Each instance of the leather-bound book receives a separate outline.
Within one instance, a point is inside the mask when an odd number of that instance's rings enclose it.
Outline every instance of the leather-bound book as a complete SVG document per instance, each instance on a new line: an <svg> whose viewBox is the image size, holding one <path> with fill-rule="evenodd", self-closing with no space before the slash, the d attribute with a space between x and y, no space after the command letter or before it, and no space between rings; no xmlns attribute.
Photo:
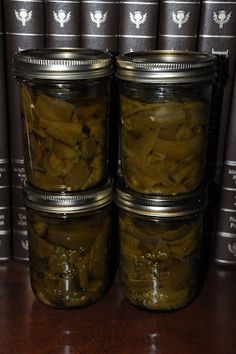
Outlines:
<svg viewBox="0 0 236 354"><path fill-rule="evenodd" d="M158 10L159 6L159 0L155 0L129 1L124 1L120 0L119 17L119 52L122 54L126 52L132 51L149 50L156 49L157 43Z"/></svg>
<svg viewBox="0 0 236 354"><path fill-rule="evenodd" d="M200 12L198 43L197 49L200 51L213 52L217 57L217 69L212 91L212 102L209 122L207 154L206 173L206 177L209 188L209 204L206 212L204 233L205 237L204 243L207 247L206 255L211 260L213 256L214 236L216 231L217 215L217 211L219 203L220 184L223 160L223 154L225 143L225 138L230 107L230 99L232 91L233 75L233 70L235 58L236 16L236 3L229 0L202 0Z"/></svg>
<svg viewBox="0 0 236 354"><path fill-rule="evenodd" d="M201 1L177 0L170 1L168 0L160 0L159 19L159 26L157 44L158 49L166 49L189 50L196 50L197 46L197 37L198 33L199 21L200 7Z"/></svg>
<svg viewBox="0 0 236 354"><path fill-rule="evenodd" d="M99 1L81 0L81 47L88 48L92 48L96 49L107 50L115 54L117 53L118 45L118 11L119 1Z"/></svg>
<svg viewBox="0 0 236 354"><path fill-rule="evenodd" d="M2 3L0 3L0 68L0 261L8 259L11 257L11 228L10 217L9 184L10 184L9 177L9 168L8 145L7 117L6 112L6 96L5 73L5 60L4 62L5 53L3 33L3 22Z"/></svg>
<svg viewBox="0 0 236 354"><path fill-rule="evenodd" d="M218 220L217 225L215 242L214 253L214 258L216 262L223 263L232 263L236 264L236 72L235 74L233 93L231 101L231 107L229 121L226 138L222 178L221 187L219 209L217 220Z"/></svg>
<svg viewBox="0 0 236 354"><path fill-rule="evenodd" d="M230 99L232 91L234 66L236 55L236 2L229 0L202 0L199 30L198 50L203 51L212 52L218 56L218 69L214 87L213 88L213 97L212 112L210 121L209 132L208 155L208 169L209 180L214 182L218 187L220 184L224 153L225 139L228 121L230 105Z"/></svg>
<svg viewBox="0 0 236 354"><path fill-rule="evenodd" d="M80 47L80 0L45 0L45 13L46 35L46 47Z"/></svg>
<svg viewBox="0 0 236 354"><path fill-rule="evenodd" d="M22 131L18 86L14 78L12 62L13 53L17 51L34 47L45 47L44 0L23 1L19 0L3 0L4 22L4 28L6 51L7 96L8 117L10 137L10 151L11 189L11 196L13 247L13 258L20 259L28 259L28 244L26 218L25 209L23 204L22 191L22 182L25 177Z"/></svg>

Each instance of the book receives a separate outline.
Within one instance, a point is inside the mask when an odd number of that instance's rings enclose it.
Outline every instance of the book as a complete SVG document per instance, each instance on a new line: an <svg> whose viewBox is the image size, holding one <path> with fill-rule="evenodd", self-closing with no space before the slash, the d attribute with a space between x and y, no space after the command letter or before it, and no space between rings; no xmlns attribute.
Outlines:
<svg viewBox="0 0 236 354"><path fill-rule="evenodd" d="M167 49L188 50L193 51L197 49L197 40L199 23L200 7L201 1L177 0L160 0L159 17L159 27L157 43L157 49Z"/></svg>
<svg viewBox="0 0 236 354"><path fill-rule="evenodd" d="M203 256L209 264L213 257L214 242L217 220L217 209L219 204L220 184L222 169L223 154L230 107L230 98L232 90L233 76L233 70L235 59L236 13L236 2L229 0L202 0L200 12L199 31L197 49L200 51L211 52L217 56L216 70L216 74L212 90L212 99L208 133L208 141L206 161L206 178L209 188L209 202L204 219Z"/></svg>
<svg viewBox="0 0 236 354"><path fill-rule="evenodd" d="M90 48L110 51L112 53L116 54L118 49L118 11L119 1L104 1L96 0L98 1L88 0L81 0L81 47L86 48Z"/></svg>
<svg viewBox="0 0 236 354"><path fill-rule="evenodd" d="M126 52L135 51L139 51L156 49L157 43L158 10L159 8L159 0L151 0L125 1L121 0L119 7L119 44L118 46L120 55Z"/></svg>
<svg viewBox="0 0 236 354"><path fill-rule="evenodd" d="M45 46L44 0L23 1L19 0L3 0L4 27L6 54L7 109L8 113L10 144L11 201L12 218L13 258L24 260L28 259L28 242L26 218L25 208L23 204L22 187L22 183L25 178L23 145L21 120L19 98L18 86L13 73L12 60L13 54L17 51L34 47L41 47Z"/></svg>
<svg viewBox="0 0 236 354"><path fill-rule="evenodd" d="M80 0L45 0L45 15L46 47L80 47Z"/></svg>
<svg viewBox="0 0 236 354"><path fill-rule="evenodd" d="M109 0L81 0L81 47L88 48L99 49L105 51L109 51L114 57L118 52L118 25L119 1ZM117 143L117 129L118 119L117 115L116 82L114 76L111 81L110 90L109 121L108 130L109 138L108 158L109 174L113 177L115 177L116 171L117 155L117 151L116 147Z"/></svg>
<svg viewBox="0 0 236 354"><path fill-rule="evenodd" d="M235 71L233 91L231 102L231 107L228 127L227 132L225 151L224 158L222 178L220 196L220 200L217 221L218 219L217 225L214 252L214 258L216 262L223 263L232 263L236 264L236 150L235 146L236 136L236 73Z"/></svg>
<svg viewBox="0 0 236 354"><path fill-rule="evenodd" d="M5 52L3 39L3 20L2 3L0 3L0 54L1 52L0 61L0 261L5 260L11 258L11 232L10 211L9 188L9 167L8 144L8 132L7 125L6 102L5 68L4 53Z"/></svg>
<svg viewBox="0 0 236 354"><path fill-rule="evenodd" d="M213 88L212 105L212 109L209 127L209 135L207 165L208 176L210 181L218 187L220 184L223 160L225 138L229 114L230 100L232 89L234 64L236 56L236 48L235 44L236 32L236 1L226 0L202 0L199 29L198 50L210 52L218 56L217 75Z"/></svg>

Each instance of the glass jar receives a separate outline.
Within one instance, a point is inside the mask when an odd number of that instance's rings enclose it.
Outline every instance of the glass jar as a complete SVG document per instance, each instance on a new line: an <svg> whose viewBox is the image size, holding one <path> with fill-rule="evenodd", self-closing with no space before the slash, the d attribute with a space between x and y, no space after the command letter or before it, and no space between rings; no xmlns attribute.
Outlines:
<svg viewBox="0 0 236 354"><path fill-rule="evenodd" d="M37 298L43 303L52 307L65 308L81 307L92 303L101 298L108 288L111 282L113 273L112 246L112 201L113 197L111 180L102 187L85 192L77 193L58 193L42 192L33 188L29 185L25 185L24 192L24 200L26 207L29 244L30 276L32 288Z"/></svg>
<svg viewBox="0 0 236 354"><path fill-rule="evenodd" d="M199 289L202 277L201 270L201 248L203 211L206 206L206 190L202 189L185 195L172 197L145 196L125 188L117 188L116 195L116 202L119 207L119 220L120 260L119 269L121 287L124 295L130 303L145 309L166 311L182 308L194 299Z"/></svg>
<svg viewBox="0 0 236 354"><path fill-rule="evenodd" d="M23 120L23 136L25 167L27 178L32 185L43 190L52 191L83 191L103 183L107 177L108 124L110 81L112 70L112 60L109 54L99 50L81 49L45 48L39 50L35 49L18 52L14 57L15 76L19 84L21 113Z"/></svg>
<svg viewBox="0 0 236 354"><path fill-rule="evenodd" d="M205 171L205 161L212 81L215 69L214 63L215 59L214 55L199 52L165 51L146 51L144 52L133 52L117 57L116 74L119 84L120 118L120 148L121 172L126 183L131 189L140 193L162 195L175 195L190 192L198 188L204 177Z"/></svg>

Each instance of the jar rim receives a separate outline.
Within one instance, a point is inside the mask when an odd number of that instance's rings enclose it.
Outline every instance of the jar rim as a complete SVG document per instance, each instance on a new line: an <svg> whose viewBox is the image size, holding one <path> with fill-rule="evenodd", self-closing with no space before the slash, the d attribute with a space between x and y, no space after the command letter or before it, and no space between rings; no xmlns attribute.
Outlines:
<svg viewBox="0 0 236 354"><path fill-rule="evenodd" d="M137 82L162 83L173 83L211 81L215 74L215 70L216 56L207 52L186 51L176 50L151 50L149 51L130 52L122 55L118 55L116 58L116 75L118 79Z"/></svg>
<svg viewBox="0 0 236 354"><path fill-rule="evenodd" d="M99 209L104 207L112 203L113 199L113 180L109 178L103 185L86 191L78 192L52 192L40 190L35 188L25 179L23 186L23 196L25 206L29 207L36 210L49 213L65 214L66 213L81 213Z"/></svg>
<svg viewBox="0 0 236 354"><path fill-rule="evenodd" d="M206 209L208 202L208 198L207 185L203 184L196 190L192 192L188 193L171 196L163 195L145 195L131 190L128 186L121 182L119 182L115 190L115 202L120 208L133 213L136 214L154 217L159 217L164 218L185 216L197 213Z"/></svg>
<svg viewBox="0 0 236 354"><path fill-rule="evenodd" d="M20 80L24 79L61 80L71 80L92 79L104 77L111 75L113 71L112 64L112 57L109 52L96 49L82 48L48 48L36 49L28 49L16 52L13 57L13 63L16 79Z"/></svg>

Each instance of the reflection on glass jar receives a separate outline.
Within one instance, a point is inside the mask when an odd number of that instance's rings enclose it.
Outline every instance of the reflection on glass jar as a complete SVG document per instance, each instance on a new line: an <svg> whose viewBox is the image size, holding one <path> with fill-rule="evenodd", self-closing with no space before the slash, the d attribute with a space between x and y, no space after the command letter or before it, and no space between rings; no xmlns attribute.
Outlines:
<svg viewBox="0 0 236 354"><path fill-rule="evenodd" d="M130 303L146 309L157 310L169 310L178 309L186 305L195 297L200 285L201 269L202 209L205 205L205 200L197 201L197 196L192 196L196 203L195 207L190 200L175 201L166 199L160 200L144 198L126 190L124 193L118 190L117 195L117 202L120 208L119 217L120 259L120 281L123 293Z"/></svg>
<svg viewBox="0 0 236 354"><path fill-rule="evenodd" d="M29 240L30 271L31 285L37 298L45 304L53 307L66 308L79 307L93 303L105 293L111 282L113 261L111 257L112 236L111 231L111 204L112 198L110 186L106 190L94 191L89 194L64 196L57 195L49 196L44 194L40 196L32 189L25 191L25 199ZM100 197L100 206L97 202ZM50 198L50 204L46 205Z"/></svg>
<svg viewBox="0 0 236 354"><path fill-rule="evenodd" d="M21 52L16 55L15 60L16 77L19 82L21 109L23 121L23 135L26 175L32 185L43 190L54 191L77 191L86 190L104 182L107 176L107 159L108 139L107 134L109 106L109 87L111 72L111 59L109 55L100 51L82 50L45 49L40 51L34 50ZM28 69L24 71L25 61Z"/></svg>
<svg viewBox="0 0 236 354"><path fill-rule="evenodd" d="M211 55L201 55L197 53L181 52L151 51L153 52L129 53L117 59L117 75L119 83L120 99L120 149L122 174L125 181L130 188L140 193L151 194L173 195L190 192L198 188L204 177L208 124L214 59Z"/></svg>

